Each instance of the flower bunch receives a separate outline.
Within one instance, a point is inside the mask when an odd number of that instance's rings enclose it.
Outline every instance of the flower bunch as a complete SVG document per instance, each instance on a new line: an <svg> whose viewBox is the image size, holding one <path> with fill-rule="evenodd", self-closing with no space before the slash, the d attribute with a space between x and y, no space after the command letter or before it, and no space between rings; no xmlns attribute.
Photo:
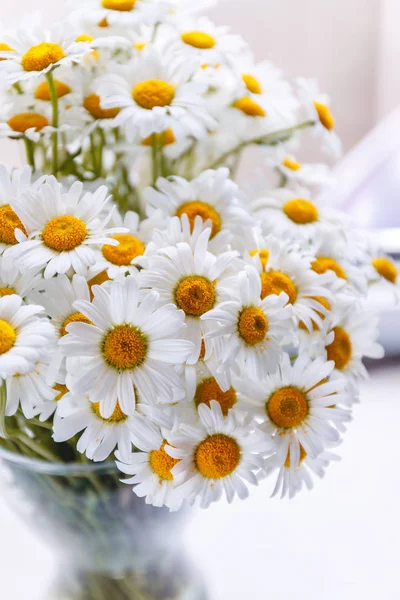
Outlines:
<svg viewBox="0 0 400 600"><path fill-rule="evenodd" d="M78 0L66 23L47 30L35 18L23 32L3 33L0 41L1 135L24 142L29 165L20 171L0 169L0 432L3 447L48 459L76 460L76 453L96 462L115 459L136 494L149 503L174 509L197 500L204 507L221 498L247 497L249 484L256 485L269 474L275 476L275 493L292 496L322 474L333 459L358 397L358 381L366 376L363 357L381 358L384 352L377 341L377 319L367 308L368 288L378 280L399 291L396 265L355 231L347 216L322 203L320 187L332 181L327 165L301 163L300 134L308 127L324 151L338 156L340 146L328 97L313 82L299 79L293 87L270 62L257 63L245 41L199 14L205 3L186 0ZM251 145L258 150L262 173L241 189L235 181L242 155Z"/></svg>

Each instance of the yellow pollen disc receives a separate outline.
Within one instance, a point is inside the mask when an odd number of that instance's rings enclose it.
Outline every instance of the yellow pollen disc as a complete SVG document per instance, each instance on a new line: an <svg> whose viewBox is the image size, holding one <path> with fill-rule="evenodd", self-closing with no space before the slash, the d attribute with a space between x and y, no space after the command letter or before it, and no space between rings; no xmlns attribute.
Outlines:
<svg viewBox="0 0 400 600"><path fill-rule="evenodd" d="M220 387L218 383L214 377L210 377L198 384L194 399L197 407L198 406L203 403L210 407L210 401L215 400L220 404L223 414L226 416L228 412L236 403L237 399L236 392L232 387L225 392Z"/></svg>
<svg viewBox="0 0 400 600"><path fill-rule="evenodd" d="M11 48L8 44L4 43L0 43L0 51L16 52L15 51L15 50ZM6 58L0 58L0 61L7 60Z"/></svg>
<svg viewBox="0 0 400 600"><path fill-rule="evenodd" d="M292 387L284 387L273 393L268 400L266 406L266 410L268 415L275 425L281 428L294 428L299 426L304 420L308 414L309 408L307 396L303 392L296 388Z"/></svg>
<svg viewBox="0 0 400 600"><path fill-rule="evenodd" d="M156 107L164 107L170 105L175 96L175 88L167 82L157 79L151 79L139 83L132 89L132 96L135 102L144 109L150 110Z"/></svg>
<svg viewBox="0 0 400 600"><path fill-rule="evenodd" d="M330 311L331 308L329 302L324 297L316 296L317 297L312 297L310 298L314 300L323 306L326 310ZM312 320L312 324L313 328L314 331L318 331L320 328L319 326L316 322ZM301 321L300 321L299 325L300 329L308 331L308 330L305 324ZM324 314L323 314L318 311L316 311L323 321L325 318Z"/></svg>
<svg viewBox="0 0 400 600"><path fill-rule="evenodd" d="M44 116L38 113L31 112L21 113L13 116L6 122L12 130L21 133L25 133L29 129L33 128L37 131L41 131L45 127L49 125L48 119Z"/></svg>
<svg viewBox="0 0 400 600"><path fill-rule="evenodd" d="M224 434L215 434L208 437L199 444L195 452L194 461L195 466L202 476L209 479L217 479L226 477L233 473L240 463L241 455L241 450L236 440Z"/></svg>
<svg viewBox="0 0 400 600"><path fill-rule="evenodd" d="M164 146L169 145L175 143L176 139L172 129L168 127L168 129L161 133L157 133L156 136L158 146ZM152 146L152 136L150 135L142 140L142 146Z"/></svg>
<svg viewBox="0 0 400 600"><path fill-rule="evenodd" d="M92 278L87 282L88 284L90 295L90 300L92 301L94 296L92 291L92 287L95 285L101 285L107 281L111 280L110 279L108 275L106 270L104 270Z"/></svg>
<svg viewBox="0 0 400 600"><path fill-rule="evenodd" d="M145 42L136 42L133 47L137 50L140 51L142 51L148 44Z"/></svg>
<svg viewBox="0 0 400 600"><path fill-rule="evenodd" d="M272 294L278 295L282 292L284 292L288 295L290 304L294 304L297 298L297 290L296 286L290 278L285 274L278 271L270 271L268 272L264 272L260 274L262 287L261 294L261 300Z"/></svg>
<svg viewBox="0 0 400 600"><path fill-rule="evenodd" d="M245 96L234 102L233 106L248 116L255 117L265 117L266 113L263 108L248 96Z"/></svg>
<svg viewBox="0 0 400 600"><path fill-rule="evenodd" d="M83 243L87 236L88 232L85 223L78 218L70 215L62 215L64 216L59 216L49 221L44 228L42 232L42 239L45 245L50 248L59 252L66 251L71 251Z"/></svg>
<svg viewBox="0 0 400 600"><path fill-rule="evenodd" d="M17 243L14 232L18 228L26 234L27 233L21 221L10 205L5 205L0 207L0 242L10 245L13 245Z"/></svg>
<svg viewBox="0 0 400 600"><path fill-rule="evenodd" d="M291 170L296 171L300 170L302 165L299 162L287 156L283 159L282 163L285 167Z"/></svg>
<svg viewBox="0 0 400 600"><path fill-rule="evenodd" d="M328 130L332 130L335 126L335 120L328 106L315 101L314 106L317 112L320 121L323 126Z"/></svg>
<svg viewBox="0 0 400 600"><path fill-rule="evenodd" d="M183 204L177 209L176 214L179 218L185 213L188 217L191 227L191 231L193 231L195 220L198 215L204 222L210 220L212 224L212 229L211 238L215 236L221 229L221 218L217 211L209 204L205 202L195 200Z"/></svg>
<svg viewBox="0 0 400 600"><path fill-rule="evenodd" d="M332 343L326 347L328 360L334 361L336 369L342 370L345 368L351 359L352 355L352 345L350 337L344 329L340 327L335 327L333 330L335 337Z"/></svg>
<svg viewBox="0 0 400 600"><path fill-rule="evenodd" d="M91 36L87 34L83 34L79 36L78 36L75 41L78 43L81 42L86 42L90 43L94 41L94 38Z"/></svg>
<svg viewBox="0 0 400 600"><path fill-rule="evenodd" d="M251 251L250 252L250 256L253 256L258 255L260 260L261 266L262 264L262 266L264 270L266 266L269 258L270 251L267 249L255 249Z"/></svg>
<svg viewBox="0 0 400 600"><path fill-rule="evenodd" d="M35 91L35 98L44 101L51 101L51 96L48 81L44 81L38 85ZM57 98L61 98L68 94L72 91L71 87L64 83L58 80L54 81L56 92Z"/></svg>
<svg viewBox="0 0 400 600"><path fill-rule="evenodd" d="M102 7L106 9L119 11L124 12L128 12L132 10L135 6L136 0L102 0Z"/></svg>
<svg viewBox="0 0 400 600"><path fill-rule="evenodd" d="M259 95L262 94L262 88L259 82L255 77L250 74L242 74L242 79L245 84L247 88L251 93Z"/></svg>
<svg viewBox="0 0 400 600"><path fill-rule="evenodd" d="M26 52L22 58L21 63L25 71L41 71L58 62L65 57L62 47L54 43L45 42L32 47Z"/></svg>
<svg viewBox="0 0 400 600"><path fill-rule="evenodd" d="M308 224L317 221L319 217L318 211L314 204L308 200L299 198L297 199L292 199L285 203L283 210L287 217L295 223L301 225Z"/></svg>
<svg viewBox="0 0 400 600"><path fill-rule="evenodd" d="M109 423L121 423L126 421L127 416L121 409L118 401L117 401L115 409L113 413L110 417L106 419L101 415L100 408L100 402L92 403L92 408L97 417Z"/></svg>
<svg viewBox="0 0 400 600"><path fill-rule="evenodd" d="M299 462L297 466L300 466L304 459L306 458L307 454L302 445L300 443L300 453ZM284 466L289 469L291 467L290 454L290 450L289 450L285 461Z"/></svg>
<svg viewBox="0 0 400 600"><path fill-rule="evenodd" d="M248 307L243 309L239 317L238 324L238 330L240 335L246 344L253 346L263 341L264 340L268 330L268 321L265 315L261 309L257 307Z"/></svg>
<svg viewBox="0 0 400 600"><path fill-rule="evenodd" d="M148 349L148 345L146 337L136 328L127 324L116 326L107 333L103 341L102 350L106 361L113 367L120 371L134 368L142 364L146 357Z"/></svg>
<svg viewBox="0 0 400 600"><path fill-rule="evenodd" d="M384 257L380 257L373 260L372 264L380 276L392 283L396 284L398 276L398 270L396 266L393 261L388 258Z"/></svg>
<svg viewBox="0 0 400 600"><path fill-rule="evenodd" d="M332 258L323 256L319 256L316 260L312 262L312 268L317 274L322 274L330 270L334 272L338 278L346 280L347 278L345 273L343 269L336 260Z"/></svg>
<svg viewBox="0 0 400 600"><path fill-rule="evenodd" d="M64 321L61 328L60 329L60 335L63 336L67 334L68 333L66 329L66 328L70 323L79 322L85 323L91 325L93 325L92 321L86 317L83 313L77 312L76 312L67 317Z"/></svg>
<svg viewBox="0 0 400 600"><path fill-rule="evenodd" d="M69 391L66 385L64 384L56 383L53 387L54 390L60 393L55 397L55 401L59 401L65 394L69 392Z"/></svg>
<svg viewBox="0 0 400 600"><path fill-rule="evenodd" d="M105 259L115 265L122 266L127 266L131 264L132 260L138 256L143 255L145 248L144 244L137 238L129 234L118 234L110 238L119 241L119 246L105 245L102 248L102 253Z"/></svg>
<svg viewBox="0 0 400 600"><path fill-rule="evenodd" d="M190 31L182 34L181 38L184 43L193 47L197 49L209 49L213 48L216 44L214 37L206 33L199 31Z"/></svg>
<svg viewBox="0 0 400 600"><path fill-rule="evenodd" d="M83 104L84 108L96 119L108 119L115 118L118 114L120 110L119 108L111 108L105 109L101 108L100 101L100 97L96 94L90 94L84 99Z"/></svg>
<svg viewBox="0 0 400 600"><path fill-rule="evenodd" d="M7 352L14 346L17 336L15 329L6 321L0 319L0 354L3 354Z"/></svg>
<svg viewBox="0 0 400 600"><path fill-rule="evenodd" d="M166 441L164 441L161 446L159 450L155 450L151 451L149 458L149 462L150 466L153 471L160 479L170 481L174 479L171 471L180 460L171 457L165 450Z"/></svg>
<svg viewBox="0 0 400 600"><path fill-rule="evenodd" d="M175 299L178 306L181 309L188 315L193 316L200 316L213 308L216 296L214 284L203 276L192 275L181 280L175 291Z"/></svg>
<svg viewBox="0 0 400 600"><path fill-rule="evenodd" d="M106 17L105 17L99 22L98 22L97 26L101 28L105 28L109 26L108 22Z"/></svg>
<svg viewBox="0 0 400 600"><path fill-rule="evenodd" d="M0 297L16 294L16 292L13 288L7 287L0 287Z"/></svg>

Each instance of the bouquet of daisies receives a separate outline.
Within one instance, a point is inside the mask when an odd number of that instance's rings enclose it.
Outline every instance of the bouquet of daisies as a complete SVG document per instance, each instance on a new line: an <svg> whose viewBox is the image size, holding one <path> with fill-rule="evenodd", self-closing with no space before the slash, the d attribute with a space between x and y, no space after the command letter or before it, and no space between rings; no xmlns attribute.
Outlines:
<svg viewBox="0 0 400 600"><path fill-rule="evenodd" d="M349 218L318 199L321 186L332 181L326 164L303 164L300 137L308 128L323 151L335 156L341 152L329 99L314 82L300 79L290 85L270 62L256 63L245 40L199 14L207 3L193 0L73 0L68 20L47 30L35 15L16 32L0 32L0 134L25 145L28 165L21 170L0 169L0 444L8 450L51 461L116 461L122 477L145 502L175 510L185 502L206 507L223 496L246 498L249 485L257 485L268 476L274 477L274 494L293 496L326 469L335 454L358 397L358 382L366 376L363 357L382 358L383 350L377 342L377 317L366 308L369 287L381 281L398 291L398 273L392 261L351 228ZM243 154L250 146L259 165L241 187L235 182Z"/></svg>

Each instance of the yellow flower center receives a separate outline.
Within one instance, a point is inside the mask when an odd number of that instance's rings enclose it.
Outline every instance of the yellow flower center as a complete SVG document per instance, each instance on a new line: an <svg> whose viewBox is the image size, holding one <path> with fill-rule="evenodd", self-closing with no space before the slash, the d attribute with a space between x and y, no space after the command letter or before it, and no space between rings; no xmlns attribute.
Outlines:
<svg viewBox="0 0 400 600"><path fill-rule="evenodd" d="M92 278L87 282L88 284L90 295L90 300L92 301L94 296L92 291L92 287L96 285L101 285L107 281L111 280L110 279L108 275L106 270L104 270Z"/></svg>
<svg viewBox="0 0 400 600"><path fill-rule="evenodd" d="M261 295L261 300L272 294L278 295L282 292L284 292L288 295L290 304L294 304L297 298L297 290L296 286L290 278L285 274L279 271L270 271L261 273L261 282L262 286Z"/></svg>
<svg viewBox="0 0 400 600"><path fill-rule="evenodd" d="M379 275L391 283L396 284L398 276L398 270L396 266L393 261L386 257L380 257L373 260L372 263Z"/></svg>
<svg viewBox="0 0 400 600"><path fill-rule="evenodd" d="M163 132L156 134L156 138L158 146L164 146L169 145L175 143L176 139L172 130L173 129L169 128ZM142 140L142 146L152 146L152 136L150 135Z"/></svg>
<svg viewBox="0 0 400 600"><path fill-rule="evenodd" d="M48 119L44 116L38 113L31 112L21 113L13 116L6 122L12 130L21 133L25 133L29 129L33 128L37 131L41 131L45 127L49 125Z"/></svg>
<svg viewBox="0 0 400 600"><path fill-rule="evenodd" d="M161 447L157 450L151 451L149 458L149 463L151 468L158 477L162 480L173 481L173 476L171 470L181 461L178 459L172 458L165 450L166 441L163 441Z"/></svg>
<svg viewBox="0 0 400 600"><path fill-rule="evenodd" d="M182 34L181 38L184 43L193 47L197 49L212 49L216 45L216 41L214 37L204 32L198 31L190 31Z"/></svg>
<svg viewBox="0 0 400 600"><path fill-rule="evenodd" d="M26 52L22 58L21 63L25 71L41 71L58 62L65 57L62 47L54 43L44 42L32 47Z"/></svg>
<svg viewBox="0 0 400 600"><path fill-rule="evenodd" d="M251 251L250 252L250 256L253 256L258 255L260 260L261 266L262 264L263 269L265 269L269 258L270 251L267 249L255 249Z"/></svg>
<svg viewBox="0 0 400 600"><path fill-rule="evenodd" d="M231 437L224 434L215 434L209 436L199 444L195 452L194 461L195 466L202 476L209 479L218 479L226 477L233 473L240 463L241 455L241 450L236 440Z"/></svg>
<svg viewBox="0 0 400 600"><path fill-rule="evenodd" d="M262 89L261 85L257 79L253 76L247 73L242 75L242 79L246 86L249 92L259 95L262 94Z"/></svg>
<svg viewBox="0 0 400 600"><path fill-rule="evenodd" d="M85 223L78 218L70 215L62 215L64 216L59 216L49 221L44 228L42 234L42 238L45 245L51 249L59 252L66 251L71 251L83 243L87 236L88 232Z"/></svg>
<svg viewBox="0 0 400 600"><path fill-rule="evenodd" d="M115 265L122 266L126 266L131 264L132 260L138 256L143 255L145 248L144 244L137 238L129 234L117 234L110 239L116 239L119 243L119 246L105 245L102 248L102 253L105 259Z"/></svg>
<svg viewBox="0 0 400 600"><path fill-rule="evenodd" d="M331 307L329 303L326 299L326 298L319 296L315 296L317 297L312 297L310 298L314 300L320 304L327 310L329 311ZM320 328L318 324L313 320L312 321L313 331L319 331ZM301 321L300 321L299 325L300 329L308 331L308 330L305 324ZM323 314L318 311L316 311L319 316L320 316L323 321L325 318L324 314Z"/></svg>
<svg viewBox="0 0 400 600"><path fill-rule="evenodd" d="M0 51L16 52L15 51L15 50L11 48L8 44L4 43L0 43ZM7 60L6 58L0 58L0 61Z"/></svg>
<svg viewBox="0 0 400 600"><path fill-rule="evenodd" d="M238 330L240 335L245 342L247 344L251 346L258 344L264 340L269 326L267 318L261 309L257 307L248 307L243 309L239 317L238 324Z"/></svg>
<svg viewBox="0 0 400 600"><path fill-rule="evenodd" d="M297 199L292 199L285 203L283 210L287 217L295 223L301 225L308 224L317 221L319 217L318 211L315 205L308 200L299 198Z"/></svg>
<svg viewBox="0 0 400 600"><path fill-rule="evenodd" d="M44 101L51 101L51 96L48 82L43 80L37 87L35 91L35 98ZM58 80L54 81L56 92L57 98L61 98L68 94L72 91L71 87L64 83Z"/></svg>
<svg viewBox="0 0 400 600"><path fill-rule="evenodd" d="M82 34L78 36L75 41L78 43L81 42L86 42L90 43L94 41L94 38L90 35L86 34Z"/></svg>
<svg viewBox="0 0 400 600"><path fill-rule="evenodd" d="M137 0L102 0L102 7L106 9L124 12L128 12L133 9Z"/></svg>
<svg viewBox="0 0 400 600"><path fill-rule="evenodd" d="M14 232L16 228L20 229L26 236L26 230L24 226L19 218L12 208L8 205L0 206L0 243L8 244L9 245L13 245L17 243Z"/></svg>
<svg viewBox="0 0 400 600"><path fill-rule="evenodd" d="M146 337L142 334L140 330L129 324L123 324L115 327L106 334L102 346L103 354L109 365L120 371L132 369L141 365L146 357L148 349L148 343Z"/></svg>
<svg viewBox="0 0 400 600"><path fill-rule="evenodd" d="M171 104L175 96L175 88L167 82L157 79L151 79L139 83L132 89L132 96L135 102L144 109L150 110L156 107L164 107Z"/></svg>
<svg viewBox="0 0 400 600"><path fill-rule="evenodd" d="M285 167L291 170L296 171L300 170L302 165L299 162L287 156L283 159L282 163Z"/></svg>
<svg viewBox="0 0 400 600"><path fill-rule="evenodd" d="M316 273L321 274L325 273L329 270L333 271L337 277L345 280L347 279L346 275L343 269L336 260L332 258L323 256L318 256L316 260L312 262L312 268Z"/></svg>
<svg viewBox="0 0 400 600"><path fill-rule="evenodd" d="M140 51L141 51L149 44L146 42L136 42L133 47L137 50Z"/></svg>
<svg viewBox="0 0 400 600"><path fill-rule="evenodd" d="M194 275L183 278L175 290L175 299L178 306L181 309L188 315L193 316L200 316L213 308L216 297L214 284L203 276Z"/></svg>
<svg viewBox="0 0 400 600"><path fill-rule="evenodd" d="M83 313L77 312L76 312L67 317L64 321L60 329L60 334L61 336L65 336L68 332L67 332L66 328L70 323L79 322L85 323L91 325L93 325L92 321L86 317Z"/></svg>
<svg viewBox="0 0 400 600"><path fill-rule="evenodd" d="M119 108L113 108L103 109L100 104L100 97L95 93L89 95L84 99L83 104L84 107L89 113L92 116L96 119L110 119L115 118L118 114L120 110Z"/></svg>
<svg viewBox="0 0 400 600"><path fill-rule="evenodd" d="M300 466L304 459L306 458L307 454L302 445L300 443L300 455L298 465L296 465L296 467ZM290 454L290 450L289 450L285 461L284 466L289 469L291 467Z"/></svg>
<svg viewBox="0 0 400 600"><path fill-rule="evenodd" d="M245 96L234 102L233 106L248 116L255 117L265 117L266 113L262 107L252 99L247 96Z"/></svg>
<svg viewBox="0 0 400 600"><path fill-rule="evenodd" d="M0 297L8 296L11 295L16 294L16 292L13 288L7 287L0 287Z"/></svg>
<svg viewBox="0 0 400 600"><path fill-rule="evenodd" d="M236 391L232 387L225 392L220 387L218 383L214 377L209 377L198 384L194 399L197 407L198 406L203 403L210 407L210 401L215 400L220 404L223 414L226 416L229 410L235 405L237 400Z"/></svg>
<svg viewBox="0 0 400 600"><path fill-rule="evenodd" d="M335 367L339 370L343 370L348 364L352 356L352 343L349 334L341 327L335 327L333 330L335 337L332 343L326 347L328 360L334 361Z"/></svg>
<svg viewBox="0 0 400 600"><path fill-rule="evenodd" d="M113 413L110 417L106 419L101 415L100 408L100 402L92 403L92 408L97 417L108 423L122 423L126 421L128 417L121 409L118 401L117 401L115 409Z"/></svg>
<svg viewBox="0 0 400 600"><path fill-rule="evenodd" d="M266 406L266 412L276 426L285 429L298 427L304 420L307 416L309 411L309 406L307 397L303 392L296 388L292 387L284 387L273 393L268 400Z"/></svg>
<svg viewBox="0 0 400 600"><path fill-rule="evenodd" d="M317 112L320 122L328 131L332 130L335 126L335 120L328 106L325 105L316 101L315 100L314 105Z"/></svg>
<svg viewBox="0 0 400 600"><path fill-rule="evenodd" d="M109 27L109 25L106 17L105 17L98 22L97 26L100 28L105 28Z"/></svg>
<svg viewBox="0 0 400 600"><path fill-rule="evenodd" d="M9 351L14 345L17 338L16 330L10 325L7 321L0 319L0 354L3 354Z"/></svg>
<svg viewBox="0 0 400 600"><path fill-rule="evenodd" d="M185 213L188 217L191 227L191 231L193 231L195 220L198 215L204 222L210 220L212 224L212 230L211 237L214 237L221 229L221 218L217 211L209 203L194 200L183 204L177 209L176 214L179 218Z"/></svg>
<svg viewBox="0 0 400 600"><path fill-rule="evenodd" d="M54 390L60 393L55 397L55 401L57 401L61 400L64 395L69 392L69 391L66 385L64 384L56 383L53 387Z"/></svg>

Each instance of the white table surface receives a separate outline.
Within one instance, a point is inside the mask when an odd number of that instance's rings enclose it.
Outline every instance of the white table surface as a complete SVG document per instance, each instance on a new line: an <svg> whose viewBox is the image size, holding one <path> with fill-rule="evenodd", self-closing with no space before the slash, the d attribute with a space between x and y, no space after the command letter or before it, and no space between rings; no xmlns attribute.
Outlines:
<svg viewBox="0 0 400 600"><path fill-rule="evenodd" d="M374 370L370 381L363 385L362 404L356 407L354 418L341 449L342 461L332 465L323 481L318 481L312 493L305 492L293 501L270 500L271 483L267 482L253 492L249 500L232 504L221 503L199 513L187 529L187 547L205 576L211 600L289 600L398 600L400 596L400 447L399 434L400 412L400 363L391 362ZM42 600L43 592L55 571L54 559L49 550L34 537L0 500L0 598L10 600Z"/></svg>

